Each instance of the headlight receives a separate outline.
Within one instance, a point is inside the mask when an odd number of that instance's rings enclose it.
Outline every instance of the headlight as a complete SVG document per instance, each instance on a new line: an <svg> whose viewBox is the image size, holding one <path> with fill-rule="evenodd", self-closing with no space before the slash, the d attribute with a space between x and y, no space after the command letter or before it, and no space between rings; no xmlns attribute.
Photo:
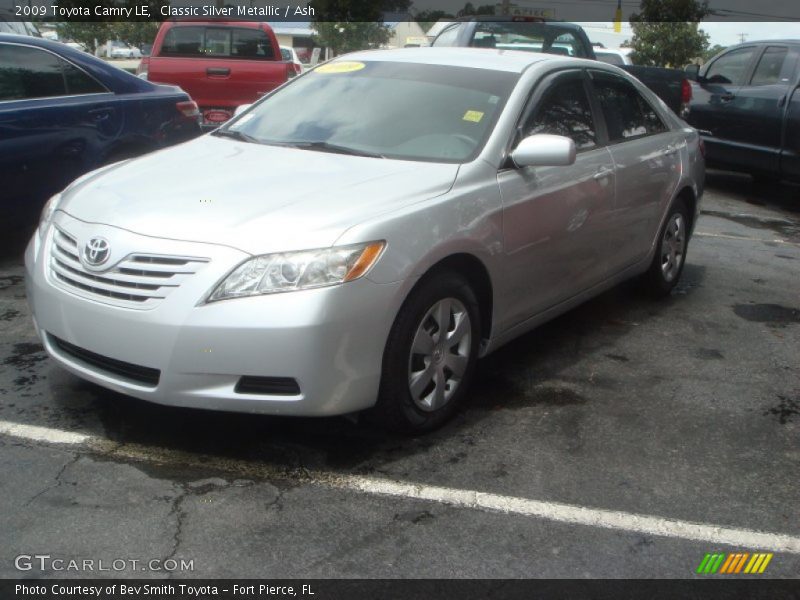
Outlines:
<svg viewBox="0 0 800 600"><path fill-rule="evenodd" d="M334 285L357 279L364 275L377 260L385 246L384 241L313 250L257 256L241 264L228 275L213 291L205 302L211 302L238 297L294 291Z"/></svg>
<svg viewBox="0 0 800 600"><path fill-rule="evenodd" d="M44 234L52 219L52 217L58 206L61 199L61 194L56 194L49 199L42 210L39 221L38 232L40 239Z"/></svg>

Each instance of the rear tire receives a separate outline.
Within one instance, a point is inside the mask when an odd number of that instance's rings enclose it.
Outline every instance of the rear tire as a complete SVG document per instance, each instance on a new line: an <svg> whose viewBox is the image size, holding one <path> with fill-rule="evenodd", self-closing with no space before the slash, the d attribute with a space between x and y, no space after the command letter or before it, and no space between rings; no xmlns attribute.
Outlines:
<svg viewBox="0 0 800 600"><path fill-rule="evenodd" d="M475 294L466 280L454 272L444 272L429 277L421 282L404 303L395 320L385 348L379 397L372 413L385 428L404 433L416 434L430 431L444 424L455 412L468 389L474 372L479 347L481 326L479 306Z"/></svg>
<svg viewBox="0 0 800 600"><path fill-rule="evenodd" d="M654 297L662 297L668 295L678 282L682 273L688 247L689 225L689 213L685 201L679 197L672 205L665 221L659 233L656 251L649 269L643 278L645 290Z"/></svg>

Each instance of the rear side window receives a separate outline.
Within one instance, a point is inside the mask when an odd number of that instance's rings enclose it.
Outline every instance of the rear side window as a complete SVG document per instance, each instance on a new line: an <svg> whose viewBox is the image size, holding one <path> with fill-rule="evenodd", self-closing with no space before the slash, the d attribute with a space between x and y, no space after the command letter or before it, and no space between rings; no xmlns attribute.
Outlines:
<svg viewBox="0 0 800 600"><path fill-rule="evenodd" d="M73 65L44 50L25 46L9 45L0 45L0 100L14 100L100 93L108 91L90 76Z"/></svg>
<svg viewBox="0 0 800 600"><path fill-rule="evenodd" d="M754 47L747 47L731 51L723 55L713 62L705 75L705 79L710 83L737 85L743 85L747 69L753 56L755 49Z"/></svg>
<svg viewBox="0 0 800 600"><path fill-rule="evenodd" d="M165 35L160 52L161 56L200 57L220 57L238 59L272 60L275 58L271 41L267 33L259 29L218 27L179 26L170 28Z"/></svg>
<svg viewBox="0 0 800 600"><path fill-rule="evenodd" d="M537 108L523 126L523 136L527 136L544 133L565 136L574 140L577 150L587 150L597 146L595 128L590 105L581 77L576 78L556 83L553 87L544 97Z"/></svg>
<svg viewBox="0 0 800 600"><path fill-rule="evenodd" d="M667 127L649 103L631 83L615 75L593 71L592 75L593 85L601 106L606 123L610 142L616 142L655 134L666 131Z"/></svg>
<svg viewBox="0 0 800 600"><path fill-rule="evenodd" d="M760 59L752 78L751 85L755 86L770 85L789 82L789 78L781 79L781 74L788 52L788 48L784 47L768 47Z"/></svg>

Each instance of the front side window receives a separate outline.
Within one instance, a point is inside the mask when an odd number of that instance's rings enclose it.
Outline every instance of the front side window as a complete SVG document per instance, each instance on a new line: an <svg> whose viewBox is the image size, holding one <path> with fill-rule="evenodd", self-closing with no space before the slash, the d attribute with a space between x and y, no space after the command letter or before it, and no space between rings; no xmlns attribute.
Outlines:
<svg viewBox="0 0 800 600"><path fill-rule="evenodd" d="M582 78L577 77L568 81L555 84L547 93L541 101L539 105L524 124L522 133L524 137L544 133L565 136L574 140L577 150L584 150L596 147L597 143L594 123L590 105L584 86Z"/></svg>
<svg viewBox="0 0 800 600"><path fill-rule="evenodd" d="M781 73L788 54L788 47L768 47L760 59L751 81L752 86L772 85L780 83L788 83L788 78L781 80Z"/></svg>
<svg viewBox="0 0 800 600"><path fill-rule="evenodd" d="M194 57L201 56L264 60L272 60L274 56L272 44L268 35L263 30L246 28L220 27L178 26L170 29L165 35L161 50L161 55L168 56Z"/></svg>
<svg viewBox="0 0 800 600"><path fill-rule="evenodd" d="M612 143L662 132L667 129L662 120L650 104L631 83L616 75L594 71L592 74L593 86L600 103L607 126L609 139Z"/></svg>
<svg viewBox="0 0 800 600"><path fill-rule="evenodd" d="M294 146L311 150L357 153L400 159L445 162L464 162L475 157L484 144L518 79L520 74L484 69L379 61L333 61L316 68L307 75L283 87L219 133L224 136L227 129L256 143Z"/></svg>
<svg viewBox="0 0 800 600"><path fill-rule="evenodd" d="M705 75L705 80L710 83L737 85L743 85L747 69L753 56L755 49L754 47L747 47L731 51L723 55L712 63Z"/></svg>

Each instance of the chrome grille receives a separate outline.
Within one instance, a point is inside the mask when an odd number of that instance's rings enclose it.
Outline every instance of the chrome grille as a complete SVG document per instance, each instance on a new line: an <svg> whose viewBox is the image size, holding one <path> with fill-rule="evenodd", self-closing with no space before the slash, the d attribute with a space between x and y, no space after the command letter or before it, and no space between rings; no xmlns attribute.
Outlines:
<svg viewBox="0 0 800 600"><path fill-rule="evenodd" d="M55 228L50 257L50 274L55 282L77 294L120 306L143 309L152 308L207 262L205 258L157 255L138 253L129 255L109 271L98 273L88 271L80 261L77 240L63 230Z"/></svg>

